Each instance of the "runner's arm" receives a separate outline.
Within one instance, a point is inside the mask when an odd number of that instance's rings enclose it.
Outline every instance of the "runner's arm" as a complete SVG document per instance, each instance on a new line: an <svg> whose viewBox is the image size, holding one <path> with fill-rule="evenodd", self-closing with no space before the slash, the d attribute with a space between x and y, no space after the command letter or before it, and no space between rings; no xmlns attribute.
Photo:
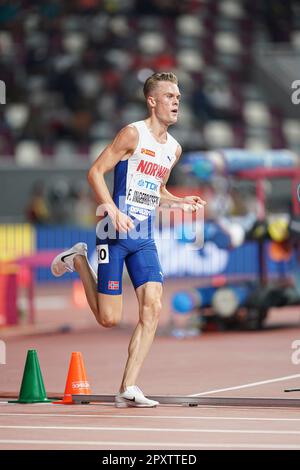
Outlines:
<svg viewBox="0 0 300 470"><path fill-rule="evenodd" d="M95 195L97 203L104 206L110 217L114 221L118 218L121 225L120 229L125 231L129 228L133 228L133 224L130 218L125 214L119 211L111 196L104 177L105 174L113 169L122 158L131 156L135 149L138 141L138 135L137 131L134 127L128 126L124 128L117 134L112 143L107 146L93 164L90 169L87 176L90 185Z"/></svg>

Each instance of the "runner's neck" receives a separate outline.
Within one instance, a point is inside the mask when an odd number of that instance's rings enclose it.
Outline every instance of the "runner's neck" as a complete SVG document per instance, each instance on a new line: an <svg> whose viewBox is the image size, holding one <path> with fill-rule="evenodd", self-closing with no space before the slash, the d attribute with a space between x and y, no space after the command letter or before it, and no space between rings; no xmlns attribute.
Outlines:
<svg viewBox="0 0 300 470"><path fill-rule="evenodd" d="M151 118L144 120L145 125L152 136L158 143L162 144L166 144L168 140L168 135L167 131L168 127L159 122L155 122L151 120Z"/></svg>

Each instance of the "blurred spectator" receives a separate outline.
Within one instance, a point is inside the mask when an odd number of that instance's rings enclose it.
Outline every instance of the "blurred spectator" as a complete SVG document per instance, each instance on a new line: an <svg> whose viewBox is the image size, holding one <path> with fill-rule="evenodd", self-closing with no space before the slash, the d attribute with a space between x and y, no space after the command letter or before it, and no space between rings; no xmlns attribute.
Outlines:
<svg viewBox="0 0 300 470"><path fill-rule="evenodd" d="M41 181L37 181L34 185L32 191L31 197L26 210L26 218L28 222L35 224L47 224L50 220L50 215L49 211L45 197L44 188L44 183Z"/></svg>
<svg viewBox="0 0 300 470"><path fill-rule="evenodd" d="M66 224L72 222L72 206L70 196L70 187L68 181L65 179L61 178L51 183L49 190L49 201L51 209L51 222L59 224Z"/></svg>
<svg viewBox="0 0 300 470"><path fill-rule="evenodd" d="M212 187L213 194L209 200L209 217L215 220L219 218L229 216L232 212L234 205L233 200L229 191L229 184L228 180L220 176L216 176L213 180L211 187Z"/></svg>
<svg viewBox="0 0 300 470"><path fill-rule="evenodd" d="M291 28L293 20L292 7L291 9L292 4L291 0L263 0L261 5L263 18L268 29L268 31L272 41L277 42L289 42L292 28Z"/></svg>
<svg viewBox="0 0 300 470"><path fill-rule="evenodd" d="M251 51L257 30L269 33L273 41L287 41L299 22L291 12L296 0L257 0L229 1L206 0L76 0L72 2L56 0L35 2L27 0L23 2L0 1L0 60L1 78L7 85L7 106L0 111L3 116L0 123L0 155L12 155L20 141L30 139L40 146L42 155L55 155L57 146L63 141L74 143L74 159L79 155L88 158L90 146L107 141L127 122L142 119L145 109L139 85L154 71L173 70L178 75L183 101L180 123L171 131L186 149L195 150L215 148L215 140L205 139L205 127L213 121L222 135L217 147L253 145L252 135L268 125L250 126L243 118L244 103L253 99L263 103L264 99L255 84L251 83ZM265 145L285 145L287 141L275 139L277 131L270 140L266 129Z"/></svg>
<svg viewBox="0 0 300 470"><path fill-rule="evenodd" d="M250 206L245 203L247 196L244 195L242 191L236 188L232 187L230 189L230 194L232 202L232 206L230 215L235 216L242 216L247 215L248 211L252 213L252 208L250 208Z"/></svg>
<svg viewBox="0 0 300 470"><path fill-rule="evenodd" d="M169 16L175 16L179 14L182 9L183 5L181 0L147 0L139 1L141 0L136 0L135 7L138 13L145 14L157 14Z"/></svg>
<svg viewBox="0 0 300 470"><path fill-rule="evenodd" d="M96 204L94 198L91 194L87 185L81 182L72 187L73 207L73 222L80 227L84 227L88 228L94 226L96 222Z"/></svg>

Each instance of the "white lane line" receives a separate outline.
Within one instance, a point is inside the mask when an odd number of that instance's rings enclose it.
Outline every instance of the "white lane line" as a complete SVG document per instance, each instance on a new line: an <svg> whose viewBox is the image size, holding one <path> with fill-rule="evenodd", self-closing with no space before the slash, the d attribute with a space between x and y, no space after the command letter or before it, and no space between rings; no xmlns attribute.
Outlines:
<svg viewBox="0 0 300 470"><path fill-rule="evenodd" d="M203 429L181 428L176 429L172 428L157 428L135 427L109 427L71 426L24 426L4 425L0 425L0 429L36 430L50 430L63 431L67 430L76 431L76 430L83 431L109 431L132 432L159 432L166 433L164 432L183 433L206 433L245 434L265 434L272 435L270 434L283 435L299 435L300 431L288 430L264 430L256 429L258 430L236 429L233 430L229 429Z"/></svg>
<svg viewBox="0 0 300 470"><path fill-rule="evenodd" d="M286 380L288 380L300 377L300 374L297 374L293 375L272 379L256 382L244 384L232 387L224 388L220 389L208 390L208 391L195 394L187 395L191 397L196 397L204 395L213 394L227 391L236 390L253 387L272 383L279 382Z"/></svg>
<svg viewBox="0 0 300 470"><path fill-rule="evenodd" d="M98 446L102 445L108 448L113 447L120 446L129 448L133 446L148 449L151 447L164 447L162 448L176 447L181 449L188 448L196 449L201 448L211 448L215 449L219 448L234 449L275 449L290 450L294 449L296 450L300 449L300 444L265 444L255 443L251 444L247 443L243 444L229 443L224 444L212 443L185 443L163 442L159 442L123 441L69 441L47 440L6 440L0 440L0 444L17 444L40 445L60 445L67 446L65 445L84 446Z"/></svg>
<svg viewBox="0 0 300 470"><path fill-rule="evenodd" d="M121 418L130 419L178 419L203 420L228 420L263 421L296 422L300 422L300 418L273 418L251 417L235 417L213 416L181 416L153 415L122 415L92 414L71 414L29 413L0 413L0 416L19 417L43 417L82 418L108 418L117 419Z"/></svg>
<svg viewBox="0 0 300 470"><path fill-rule="evenodd" d="M23 406L24 405L34 407L42 406L44 407L48 407L53 404L52 402L48 402L42 403L44 402L39 402L37 403L23 403ZM15 407L22 404L22 403L16 402L17 398L12 398L9 400L16 400L14 401L4 401L0 402L1 405L7 405L14 408Z"/></svg>

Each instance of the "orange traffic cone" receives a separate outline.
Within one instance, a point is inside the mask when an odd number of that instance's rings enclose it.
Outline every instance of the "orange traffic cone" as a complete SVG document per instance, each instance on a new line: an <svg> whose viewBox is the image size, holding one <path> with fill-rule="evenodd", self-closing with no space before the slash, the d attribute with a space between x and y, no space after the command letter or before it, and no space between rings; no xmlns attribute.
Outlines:
<svg viewBox="0 0 300 470"><path fill-rule="evenodd" d="M65 390L63 399L62 401L54 402L52 403L59 404L74 404L72 399L72 395L91 395L91 391L89 383L87 379L85 368L81 352L72 352L69 368Z"/></svg>

